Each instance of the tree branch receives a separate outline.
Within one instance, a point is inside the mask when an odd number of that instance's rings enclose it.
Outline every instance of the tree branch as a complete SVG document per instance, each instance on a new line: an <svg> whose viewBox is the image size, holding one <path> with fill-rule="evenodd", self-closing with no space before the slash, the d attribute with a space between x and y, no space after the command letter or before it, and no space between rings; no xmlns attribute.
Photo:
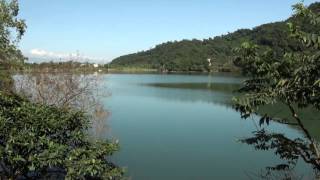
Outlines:
<svg viewBox="0 0 320 180"><path fill-rule="evenodd" d="M296 120L299 126L303 131L306 136L310 142L314 149L314 152L317 158L316 162L319 163L320 156L316 143L315 144L314 140L309 132L305 127L302 122L302 121L299 117L294 108L290 103L287 103L288 106L292 114L292 115Z"/></svg>

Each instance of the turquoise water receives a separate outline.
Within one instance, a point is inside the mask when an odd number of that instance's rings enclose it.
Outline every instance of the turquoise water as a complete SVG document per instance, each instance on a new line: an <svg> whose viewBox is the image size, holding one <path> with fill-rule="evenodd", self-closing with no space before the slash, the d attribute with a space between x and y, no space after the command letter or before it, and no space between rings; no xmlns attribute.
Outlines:
<svg viewBox="0 0 320 180"><path fill-rule="evenodd" d="M275 165L281 161L272 152L264 151L256 151L251 147L236 140L251 136L252 131L258 130L257 123L253 120L241 120L239 114L232 109L230 101L233 96L230 86L236 86L245 79L236 76L217 74L212 76L204 75L173 75L139 74L110 74L102 76L107 85L105 90L110 92L112 96L102 99L104 104L111 114L107 122L108 130L104 136L119 139L121 149L114 157L113 161L120 166L127 168L127 176L135 180L192 179L248 179L248 174L256 174L268 166ZM298 131L285 125L272 124L269 128L275 131L280 130L292 137L301 136ZM310 169L304 163L300 163L297 168L297 172L306 174L310 173ZM223 85L227 85L226 91L222 90Z"/></svg>

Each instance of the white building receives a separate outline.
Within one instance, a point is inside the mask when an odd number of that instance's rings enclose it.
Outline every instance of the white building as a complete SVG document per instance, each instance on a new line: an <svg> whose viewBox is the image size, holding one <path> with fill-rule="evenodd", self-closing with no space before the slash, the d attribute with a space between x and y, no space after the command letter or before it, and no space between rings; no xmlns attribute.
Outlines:
<svg viewBox="0 0 320 180"><path fill-rule="evenodd" d="M211 66L212 65L211 60L211 58L208 58L207 61L208 61L208 65Z"/></svg>

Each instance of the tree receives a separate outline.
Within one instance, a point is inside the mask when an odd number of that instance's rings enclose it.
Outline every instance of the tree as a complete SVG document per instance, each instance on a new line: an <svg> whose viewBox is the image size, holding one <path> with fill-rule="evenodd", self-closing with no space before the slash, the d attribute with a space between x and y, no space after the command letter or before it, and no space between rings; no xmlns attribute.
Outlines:
<svg viewBox="0 0 320 180"><path fill-rule="evenodd" d="M283 164L269 169L273 170L286 169L294 166L300 157L307 163L311 164L313 168L319 172L320 168L320 158L319 145L306 128L303 123L303 118L299 113L300 109L313 108L319 111L320 107L320 38L319 34L309 32L304 29L320 29L320 18L319 14L307 8L301 3L293 6L295 13L295 18L299 18L305 23L303 27L295 23L288 23L290 37L299 42L303 49L291 52L286 52L283 56L279 57L272 49L267 51L252 43L243 43L241 47L236 50L239 56L235 61L236 65L242 68L243 72L250 77L239 91L245 95L235 98L235 108L241 113L241 117L245 119L255 115L261 115L260 109L264 106L284 104L291 113L291 117L283 118L274 117L269 114L263 114L260 120L260 126L267 125L272 121L274 121L295 126L303 132L305 138L290 139L282 133L270 133L264 128L256 132L254 137L242 140L242 142L252 145L257 149L262 150L272 149L283 159L289 160L287 164ZM295 122L288 121L289 118Z"/></svg>
<svg viewBox="0 0 320 180"><path fill-rule="evenodd" d="M24 34L26 29L26 25L24 20L18 18L19 8L17 0L8 1L6 0L0 0L0 72L0 88L9 89L12 85L12 80L7 70L12 66L21 62L25 59L19 49L17 49L16 44Z"/></svg>

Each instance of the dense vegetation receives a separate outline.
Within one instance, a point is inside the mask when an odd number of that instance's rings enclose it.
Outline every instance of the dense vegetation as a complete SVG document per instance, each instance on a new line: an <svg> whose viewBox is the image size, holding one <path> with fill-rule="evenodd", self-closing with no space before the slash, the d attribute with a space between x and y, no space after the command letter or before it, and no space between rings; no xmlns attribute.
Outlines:
<svg viewBox="0 0 320 180"><path fill-rule="evenodd" d="M290 21L302 26L305 27L308 32L315 32L319 30L302 24L307 23L298 18L300 17L292 17L287 20L282 22L278 22L262 25L252 29L241 29L233 33L203 40L185 40L165 43L158 45L152 49L120 57L113 60L110 65L111 68L120 68L127 67L146 68L157 69L161 71L232 71L237 70L232 62L235 56L233 49L241 45L242 42L246 41L250 41L265 48L270 48L275 52L277 56L282 56L284 52L300 50L302 47L294 40L288 37L289 30L287 27L286 23ZM313 3L309 8L315 12L320 12L320 3ZM208 59L211 59L211 66L209 66Z"/></svg>
<svg viewBox="0 0 320 180"><path fill-rule="evenodd" d="M84 113L69 109L32 103L27 100L15 95L7 95L0 92L0 175L1 179L34 178L42 178L46 179L51 178L55 179L58 177L72 179L84 179L88 178L105 179L114 179L121 176L122 171L106 159L106 158L114 153L118 148L118 144L105 141L98 141L90 140L87 134L89 126L89 119Z"/></svg>
<svg viewBox="0 0 320 180"><path fill-rule="evenodd" d="M312 165L317 174L320 170L320 154L319 143L315 140L310 132L306 127L304 123L305 117L299 111L310 108L320 112L320 36L319 31L312 33L308 30L313 29L320 30L320 15L304 7L302 3L294 6L295 14L294 16L303 20L305 24L302 26L297 23L288 23L290 37L298 43L301 48L295 51L290 51L290 49L283 49L284 53L281 57L275 49L266 50L262 47L252 43L244 43L237 50L239 57L235 59L235 64L239 66L250 78L246 80L240 91L244 95L239 98L235 99L235 108L241 113L241 117L246 119L253 116L261 115L261 108L267 105L272 105L280 108L279 103L287 108L290 113L289 117L275 117L273 113L266 113L262 115L259 123L261 128L254 133L254 137L241 140L243 142L253 146L259 150L272 150L283 159L287 161L287 163L268 168L270 170L289 170L296 165L299 158ZM295 127L301 131L305 137L303 138L295 138L289 137L281 132L268 131L267 126L274 121L280 123L288 124Z"/></svg>
<svg viewBox="0 0 320 180"><path fill-rule="evenodd" d="M118 148L117 143L110 142L106 140L96 141L87 134L90 127L89 117L83 112L75 110L70 107L43 104L32 102L14 93L13 81L11 75L12 69L23 64L25 59L16 45L25 31L26 27L24 21L18 18L19 7L17 0L0 0L0 179L104 179L119 179L122 174L122 170L110 162L107 158L113 154Z"/></svg>

